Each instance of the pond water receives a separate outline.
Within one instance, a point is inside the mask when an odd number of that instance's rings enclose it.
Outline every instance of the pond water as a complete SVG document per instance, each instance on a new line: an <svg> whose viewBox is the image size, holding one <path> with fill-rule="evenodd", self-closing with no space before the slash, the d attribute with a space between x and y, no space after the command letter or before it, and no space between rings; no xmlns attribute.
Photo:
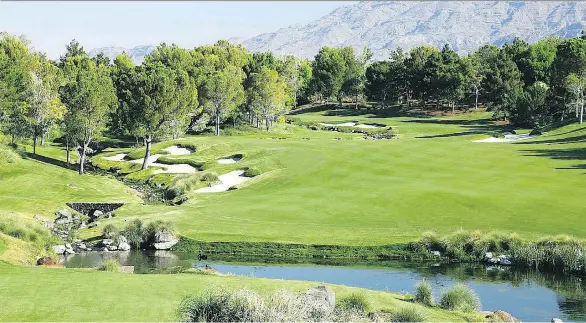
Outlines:
<svg viewBox="0 0 586 323"><path fill-rule="evenodd" d="M483 310L503 310L509 312L522 321L549 321L554 317L569 321L586 321L586 279L570 275L518 270L504 267L490 267L474 264L440 264L417 262L392 261L363 263L318 265L314 264L274 264L231 262L213 260L199 261L191 255L181 255L166 251L150 252L133 251L121 253L103 253L97 252L76 254L61 259L66 267L98 267L104 259L113 258L118 259L122 265L134 265L136 273L150 273L179 266L186 267L196 267L208 265L223 273L263 278L316 281L400 293L413 293L415 284L424 279L433 284L436 300L440 295L442 290L458 282L462 282L474 289L481 299Z"/></svg>

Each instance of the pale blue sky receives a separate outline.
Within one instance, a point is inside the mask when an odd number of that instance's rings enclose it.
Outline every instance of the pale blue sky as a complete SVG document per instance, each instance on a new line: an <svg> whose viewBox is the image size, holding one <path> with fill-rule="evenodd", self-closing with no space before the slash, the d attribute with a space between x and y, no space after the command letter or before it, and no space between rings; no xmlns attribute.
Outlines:
<svg viewBox="0 0 586 323"><path fill-rule="evenodd" d="M64 52L65 44L75 37L87 51L97 47L116 46L129 48L139 45L156 45L162 42L175 43L183 47L192 47L234 37L248 38L262 33L269 32L298 23L307 23L317 19L342 6L356 3L358 1L291 1L171 2L167 1L153 2L43 2L4 2L0 1L0 30L19 35L24 34L32 43L35 49L47 53L50 58L57 58Z"/></svg>

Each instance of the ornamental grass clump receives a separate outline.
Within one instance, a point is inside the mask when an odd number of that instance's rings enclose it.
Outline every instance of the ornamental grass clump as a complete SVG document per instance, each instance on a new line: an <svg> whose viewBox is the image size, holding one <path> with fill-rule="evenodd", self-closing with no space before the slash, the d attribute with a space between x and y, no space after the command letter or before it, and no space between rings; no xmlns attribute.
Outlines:
<svg viewBox="0 0 586 323"><path fill-rule="evenodd" d="M434 305L434 301L432 291L432 287L430 283L424 280L423 280L416 285L415 290L415 294L414 301L428 306L432 306Z"/></svg>
<svg viewBox="0 0 586 323"><path fill-rule="evenodd" d="M390 314L390 322L425 322L427 319L426 315L424 314L422 310L413 305L406 304Z"/></svg>
<svg viewBox="0 0 586 323"><path fill-rule="evenodd" d="M474 291L466 285L462 284L456 284L444 292L441 297L439 304L440 307L447 310L456 310L466 312L471 312L480 310L481 305L478 297Z"/></svg>

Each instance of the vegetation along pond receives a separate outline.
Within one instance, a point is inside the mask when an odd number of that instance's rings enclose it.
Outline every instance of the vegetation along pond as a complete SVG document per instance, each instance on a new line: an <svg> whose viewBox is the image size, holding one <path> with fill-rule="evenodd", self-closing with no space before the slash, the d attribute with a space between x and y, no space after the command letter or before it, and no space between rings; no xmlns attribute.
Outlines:
<svg viewBox="0 0 586 323"><path fill-rule="evenodd" d="M222 273L263 278L316 281L386 291L413 293L415 284L424 279L433 284L436 300L442 290L458 282L464 282L476 291L480 298L483 310L503 310L511 313L522 321L549 321L555 317L568 321L586 321L586 278L552 273L521 270L504 267L490 267L474 264L442 264L396 261L363 263L307 264L270 264L258 262L228 262L216 260L199 261L191 255L178 254L167 251L162 252L133 251L124 252L104 253L100 252L80 253L62 258L62 262L67 267L97 267L106 259L117 259L122 265L135 266L135 273L151 273L170 272L174 268L203 267L207 265Z"/></svg>

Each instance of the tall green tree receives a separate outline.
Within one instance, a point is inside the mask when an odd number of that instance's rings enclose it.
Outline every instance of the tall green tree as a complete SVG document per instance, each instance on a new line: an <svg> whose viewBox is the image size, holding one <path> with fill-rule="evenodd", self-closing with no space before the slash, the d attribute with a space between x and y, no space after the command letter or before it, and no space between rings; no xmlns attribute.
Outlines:
<svg viewBox="0 0 586 323"><path fill-rule="evenodd" d="M322 47L312 62L312 78L310 82L310 86L313 93L317 94L321 100L325 100L327 103L330 98L338 95L341 91L346 75L346 61L345 61L342 49Z"/></svg>
<svg viewBox="0 0 586 323"><path fill-rule="evenodd" d="M285 112L285 105L287 97L285 83L276 70L271 69L268 67L264 67L257 73L252 74L252 79L251 86L249 89L249 103L253 110L259 115L264 117L266 130L269 131L271 123L271 118L281 113Z"/></svg>
<svg viewBox="0 0 586 323"><path fill-rule="evenodd" d="M221 70L216 71L209 75L200 90L200 99L205 111L207 111L213 119L215 124L215 135L220 136L220 124L236 110L245 101L245 95L243 85L244 74L242 70L235 66L229 66Z"/></svg>
<svg viewBox="0 0 586 323"><path fill-rule="evenodd" d="M71 138L77 138L81 146L79 166L79 175L83 174L86 155L90 144L105 128L109 115L115 110L117 103L115 90L107 67L103 65L98 65L86 55L82 54L77 56L67 55L62 63L65 83L60 89L60 96L63 103L67 106L68 110L64 120L66 123L75 122L75 125L67 125L71 129L76 129L80 132Z"/></svg>

